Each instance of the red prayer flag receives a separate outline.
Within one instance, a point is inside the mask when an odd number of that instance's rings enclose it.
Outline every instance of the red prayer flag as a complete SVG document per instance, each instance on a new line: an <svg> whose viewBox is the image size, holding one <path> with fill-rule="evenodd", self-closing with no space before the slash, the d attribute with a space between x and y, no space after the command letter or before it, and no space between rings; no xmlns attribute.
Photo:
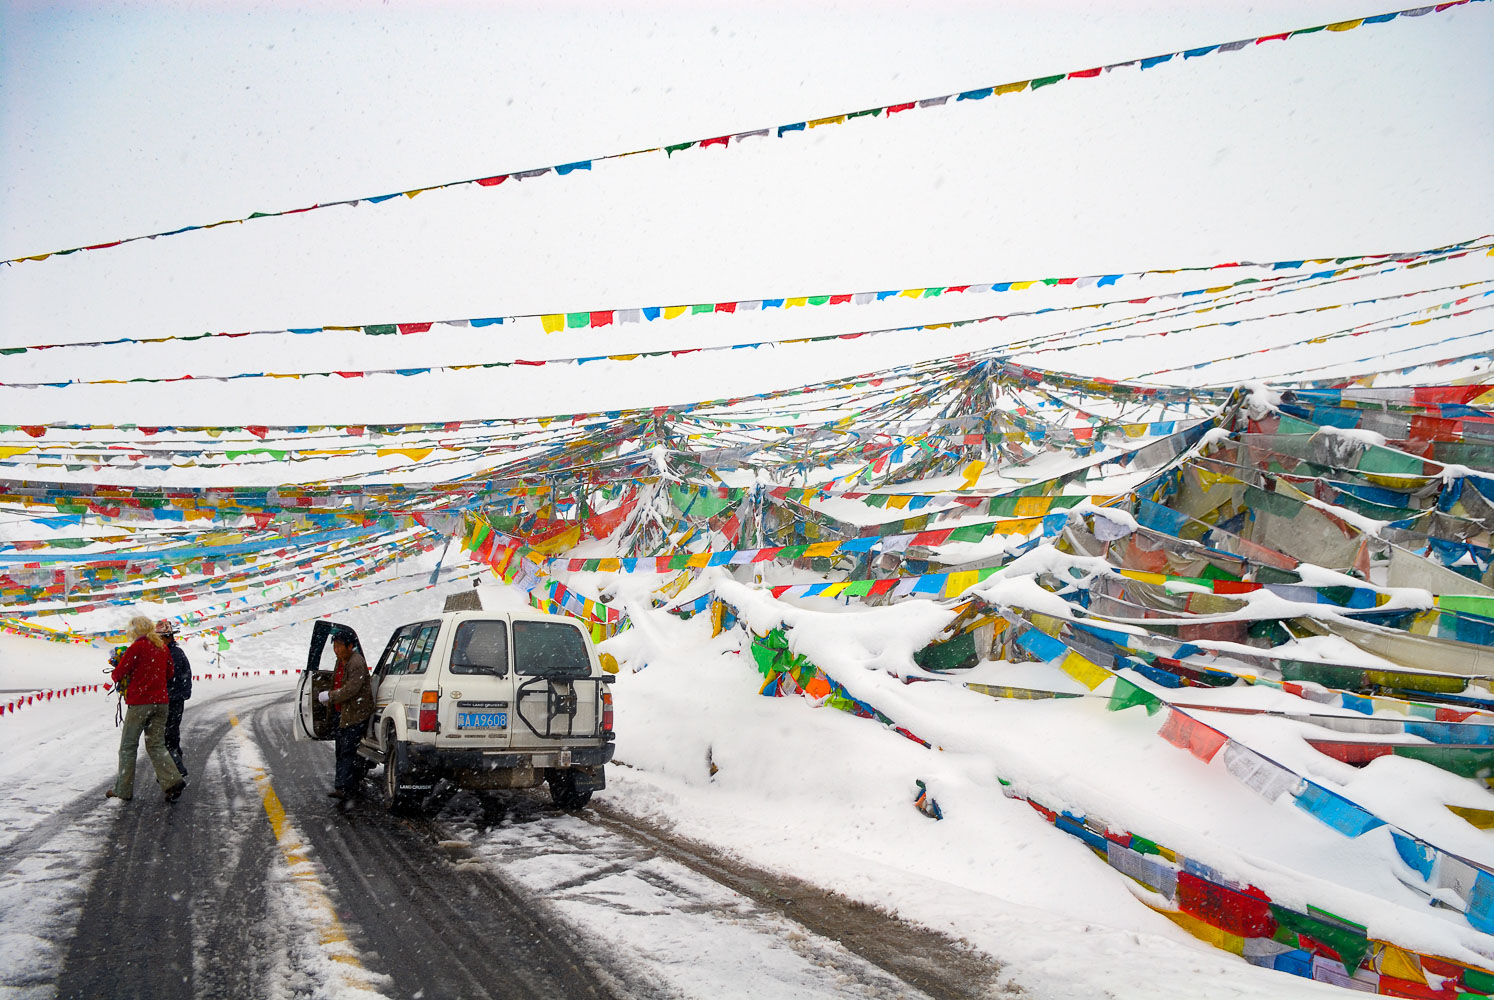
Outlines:
<svg viewBox="0 0 1494 1000"><path fill-rule="evenodd" d="M885 109L888 115L907 110L914 109L916 102L908 102L889 106Z"/></svg>
<svg viewBox="0 0 1494 1000"><path fill-rule="evenodd" d="M1291 32L1284 32L1282 33L1258 37L1254 42L1258 45L1269 40L1286 40L1289 36Z"/></svg>
<svg viewBox="0 0 1494 1000"><path fill-rule="evenodd" d="M1102 70L1101 66L1095 68L1079 71L1073 71L1068 74L1068 78L1090 78L1099 76Z"/></svg>
<svg viewBox="0 0 1494 1000"><path fill-rule="evenodd" d="M852 299L852 295L848 293L846 294L839 294L831 295L829 303L833 305L849 303Z"/></svg>
<svg viewBox="0 0 1494 1000"><path fill-rule="evenodd" d="M1157 734L1175 746L1187 750L1199 759L1208 764L1228 740L1226 735L1175 709L1171 709L1166 721Z"/></svg>
<svg viewBox="0 0 1494 1000"><path fill-rule="evenodd" d="M614 314L612 310L601 310L590 312L590 326L594 328L613 324Z"/></svg>
<svg viewBox="0 0 1494 1000"><path fill-rule="evenodd" d="M405 335L410 334L427 332L431 329L432 323L427 322L425 323L409 323L397 324L397 328L400 334Z"/></svg>
<svg viewBox="0 0 1494 1000"><path fill-rule="evenodd" d="M699 147L703 148L714 145L727 146L730 136L722 136L704 140L699 143Z"/></svg>
<svg viewBox="0 0 1494 1000"><path fill-rule="evenodd" d="M499 175L477 180L477 183L482 186L497 186L507 179L509 175Z"/></svg>

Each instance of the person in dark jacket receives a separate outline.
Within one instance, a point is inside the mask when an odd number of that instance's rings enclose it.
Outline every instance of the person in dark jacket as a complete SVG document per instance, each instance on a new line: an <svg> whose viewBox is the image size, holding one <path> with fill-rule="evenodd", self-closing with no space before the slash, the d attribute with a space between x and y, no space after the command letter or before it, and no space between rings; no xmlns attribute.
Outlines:
<svg viewBox="0 0 1494 1000"><path fill-rule="evenodd" d="M147 617L137 616L130 621L126 635L132 641L111 673L111 678L122 691L126 708L121 736L118 776L114 787L106 792L107 798L132 799L138 746L142 735L159 784L167 800L175 802L187 784L166 751L165 729L168 706L167 685L172 672L171 656L164 640L156 634L154 625Z"/></svg>
<svg viewBox="0 0 1494 1000"><path fill-rule="evenodd" d="M169 702L165 728L165 742L167 751L184 779L188 774L180 744L180 729L184 711L184 702L191 698L192 675L191 667L185 652L176 641L176 626L170 619L162 619L156 623L156 634L162 637L166 643L172 660L173 671L167 687Z"/></svg>
<svg viewBox="0 0 1494 1000"><path fill-rule="evenodd" d="M328 793L332 798L345 799L357 793L362 772L358 759L357 748L374 709L371 679L356 633L345 626L337 626L330 636L336 660L331 690L321 692L317 698L324 704L330 704L338 715L335 739L336 763L333 789Z"/></svg>

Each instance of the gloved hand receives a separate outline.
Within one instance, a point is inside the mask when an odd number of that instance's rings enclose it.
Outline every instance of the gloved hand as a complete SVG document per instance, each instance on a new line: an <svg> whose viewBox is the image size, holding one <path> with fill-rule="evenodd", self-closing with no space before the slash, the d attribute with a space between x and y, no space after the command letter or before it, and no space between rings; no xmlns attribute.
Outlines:
<svg viewBox="0 0 1494 1000"><path fill-rule="evenodd" d="M330 700L329 692L323 691L318 694L318 701L323 704L328 704Z"/></svg>

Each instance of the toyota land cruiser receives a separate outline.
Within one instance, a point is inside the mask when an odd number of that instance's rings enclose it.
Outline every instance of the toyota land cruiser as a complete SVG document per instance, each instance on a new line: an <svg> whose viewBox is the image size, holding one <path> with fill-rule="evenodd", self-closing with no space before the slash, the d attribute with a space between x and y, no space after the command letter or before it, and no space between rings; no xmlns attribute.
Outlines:
<svg viewBox="0 0 1494 1000"><path fill-rule="evenodd" d="M571 619L534 612L459 611L395 628L378 660L370 663L376 708L358 752L372 765L383 764L383 801L392 812L414 808L444 779L455 787L477 790L529 788L547 781L553 802L565 809L581 809L605 784L604 765L614 756L611 676L603 672L588 635ZM331 687L331 669L321 669L322 651L335 622L317 621L299 698L299 723L312 739L331 739L334 722L330 708L317 702L316 694Z"/></svg>

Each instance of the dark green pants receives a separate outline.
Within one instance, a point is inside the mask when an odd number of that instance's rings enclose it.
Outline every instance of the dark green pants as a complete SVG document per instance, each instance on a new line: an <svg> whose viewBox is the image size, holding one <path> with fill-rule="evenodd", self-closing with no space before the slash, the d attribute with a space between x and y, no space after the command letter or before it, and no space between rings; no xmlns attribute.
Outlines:
<svg viewBox="0 0 1494 1000"><path fill-rule="evenodd" d="M143 733L146 750L155 771L157 781L163 791L184 780L168 753L165 744L165 732L168 710L168 704L128 705L123 720L119 757L119 771L114 790L117 797L127 799L132 798L139 742Z"/></svg>

